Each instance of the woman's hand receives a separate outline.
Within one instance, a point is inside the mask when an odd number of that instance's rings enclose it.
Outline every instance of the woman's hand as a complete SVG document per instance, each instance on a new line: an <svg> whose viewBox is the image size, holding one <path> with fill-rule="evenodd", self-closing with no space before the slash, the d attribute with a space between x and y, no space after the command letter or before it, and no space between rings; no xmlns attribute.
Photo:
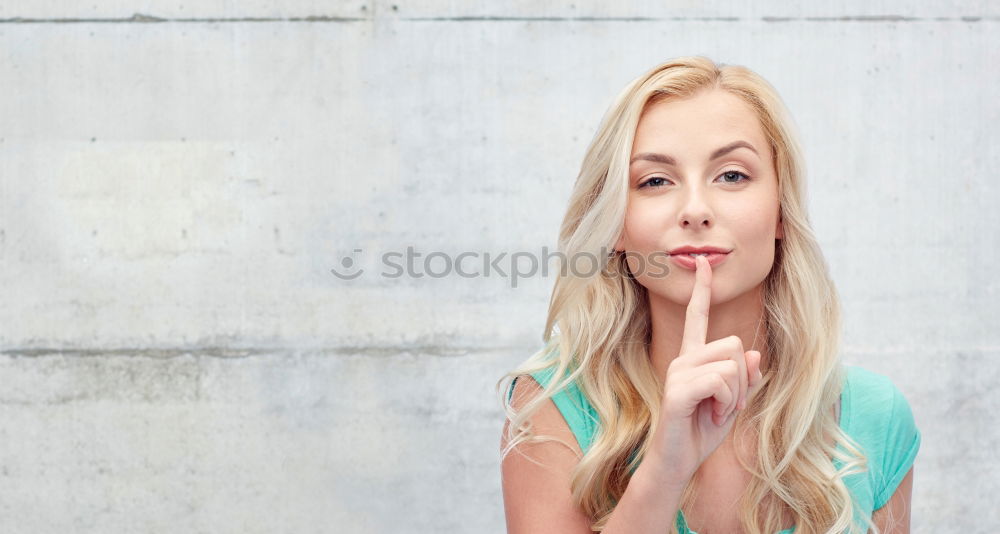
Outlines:
<svg viewBox="0 0 1000 534"><path fill-rule="evenodd" d="M706 344L710 303L712 272L706 257L696 256L695 284L687 309L681 351L667 369L659 424L655 441L655 451L668 471L670 480L685 486L701 464L725 439L732 427L738 410L743 409L756 391L762 379L759 368L761 354L757 351L744 351L741 339L734 335Z"/></svg>

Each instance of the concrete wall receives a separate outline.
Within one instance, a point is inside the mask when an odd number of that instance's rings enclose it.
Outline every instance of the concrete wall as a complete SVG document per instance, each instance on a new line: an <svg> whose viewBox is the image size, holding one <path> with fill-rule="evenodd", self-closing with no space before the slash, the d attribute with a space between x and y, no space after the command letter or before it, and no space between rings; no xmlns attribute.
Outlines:
<svg viewBox="0 0 1000 534"><path fill-rule="evenodd" d="M913 532L996 532L1000 467L998 282L1000 106L997 102L1000 8L996 2L845 1L830 5L777 2L515 2L505 5L457 2L50 2L0 3L0 530L17 533L198 532L505 532L497 455L502 417L492 384L539 346L553 276L512 281L503 277L387 278L374 274L386 251L535 251L551 247L587 142L611 99L625 83L663 59L692 53L750 67L777 86L799 125L808 164L811 217L845 303L845 360L891 376L910 401L924 437L914 487ZM347 259L366 271L354 281L332 275Z"/></svg>

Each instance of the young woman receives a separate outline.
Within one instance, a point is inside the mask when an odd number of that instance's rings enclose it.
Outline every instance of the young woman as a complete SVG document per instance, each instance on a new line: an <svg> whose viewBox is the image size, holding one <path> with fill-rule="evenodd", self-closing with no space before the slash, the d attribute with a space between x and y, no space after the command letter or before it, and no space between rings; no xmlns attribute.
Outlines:
<svg viewBox="0 0 1000 534"><path fill-rule="evenodd" d="M507 416L501 446L502 482L509 534L589 533L795 534L855 532L908 533L913 464L921 439L906 399L886 376L840 362L840 304L807 217L802 157L789 116L778 94L764 79L742 66L717 65L703 57L683 57L659 65L629 84L608 110L587 152L560 231L559 248L566 260L553 289L543 348L497 383ZM604 269L595 275L576 270L596 256Z"/></svg>

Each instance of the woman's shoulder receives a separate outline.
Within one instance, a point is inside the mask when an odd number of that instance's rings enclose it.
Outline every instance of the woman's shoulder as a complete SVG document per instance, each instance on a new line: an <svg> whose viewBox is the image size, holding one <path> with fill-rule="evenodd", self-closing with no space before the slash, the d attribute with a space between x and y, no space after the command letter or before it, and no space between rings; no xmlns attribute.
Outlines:
<svg viewBox="0 0 1000 534"><path fill-rule="evenodd" d="M582 451L586 452L592 443L598 427L599 418L597 413L575 380L554 392L551 399L574 435ZM530 374L542 389L547 388L556 378L557 366L551 366ZM568 368L558 381L562 382L571 374Z"/></svg>
<svg viewBox="0 0 1000 534"><path fill-rule="evenodd" d="M909 405L905 396L889 376L855 365L849 365L845 364L846 384L845 388L850 396L852 407L856 411L862 412L866 415L873 416L878 415L884 418L890 418L894 415L899 416L905 416L904 411L909 411Z"/></svg>
<svg viewBox="0 0 1000 534"><path fill-rule="evenodd" d="M852 423L865 423L865 429L885 429L891 426L899 426L905 423L913 424L913 413L906 397L892 379L886 375L855 365L845 365L846 371L845 394L848 396L851 410Z"/></svg>

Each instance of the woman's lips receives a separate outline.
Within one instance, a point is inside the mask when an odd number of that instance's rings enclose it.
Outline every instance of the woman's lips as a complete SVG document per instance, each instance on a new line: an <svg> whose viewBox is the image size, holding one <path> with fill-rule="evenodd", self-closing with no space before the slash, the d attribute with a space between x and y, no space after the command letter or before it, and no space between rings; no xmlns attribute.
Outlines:
<svg viewBox="0 0 1000 534"><path fill-rule="evenodd" d="M695 257L687 253L682 253L680 254L670 254L669 256L671 261L684 268L691 270L696 270ZM708 253L706 257L713 268L724 261L728 257L729 253Z"/></svg>

